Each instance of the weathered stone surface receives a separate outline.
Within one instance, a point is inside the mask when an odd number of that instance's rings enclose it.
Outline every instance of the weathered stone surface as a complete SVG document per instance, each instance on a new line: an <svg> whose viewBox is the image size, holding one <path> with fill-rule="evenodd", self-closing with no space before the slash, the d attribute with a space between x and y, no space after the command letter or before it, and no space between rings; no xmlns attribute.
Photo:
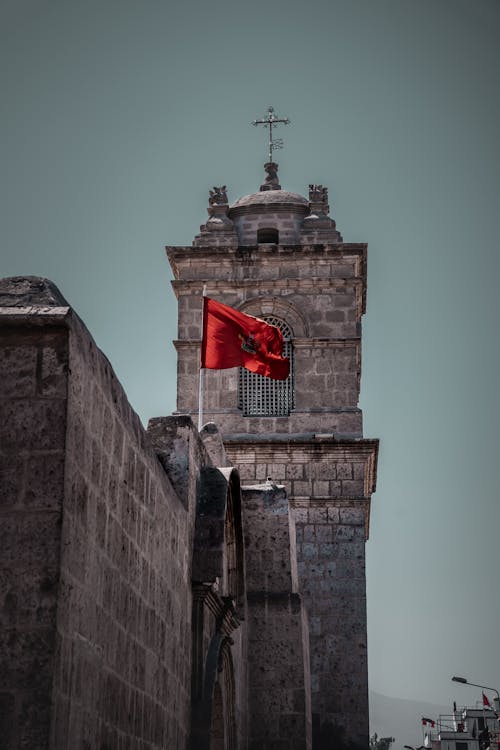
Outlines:
<svg viewBox="0 0 500 750"><path fill-rule="evenodd" d="M311 748L312 734L309 678L309 651L307 619L298 588L294 522L290 512L288 500L283 488L267 484L243 487L243 507L246 542L245 551L248 607L249 739L250 745L267 750L276 747L289 747L293 738L295 748Z"/></svg>
<svg viewBox="0 0 500 750"><path fill-rule="evenodd" d="M220 431L215 423L209 422L210 423L205 423L200 431L200 437L210 457L210 459L213 465L219 467L225 467L229 463Z"/></svg>
<svg viewBox="0 0 500 750"><path fill-rule="evenodd" d="M68 393L68 444L66 448L65 490L58 625L58 656L55 667L53 694L56 717L52 724L52 742L75 745L85 741L94 748L106 740L115 748L121 733L131 734L152 748L162 747L169 726L181 745L188 741L190 639L187 630L173 624L190 621L190 568L189 545L194 525L194 505L186 495L181 503L142 428L108 365L80 326L73 327L70 337L71 376ZM168 425L168 434L189 442L189 425L184 419ZM70 723L63 722L64 706L71 705ZM130 725L128 705L134 705L134 725ZM186 452L193 458L197 451Z"/></svg>
<svg viewBox="0 0 500 750"><path fill-rule="evenodd" d="M61 535L61 519L64 491L64 458L66 423L66 404L64 395L59 391L47 395L42 363L44 356L56 358L64 371L68 357L67 331L63 328L38 329L28 326L4 325L0 314L0 619L2 626L0 653L0 689L5 727L5 748L46 747L48 742L49 710L54 657L54 646ZM33 302L35 290L40 291L44 304L64 302L52 287L36 279L12 279L0 284L0 302L21 308Z"/></svg>
<svg viewBox="0 0 500 750"><path fill-rule="evenodd" d="M286 321L292 329L295 365L295 407L288 419L271 418L259 419L243 417L238 407L238 379L236 370L205 372L205 418L216 422L224 434L324 431L350 436L361 436L361 415L357 408L360 374L360 346L359 325L364 306L365 283L364 258L367 250L365 245L322 245L320 251L314 246L286 245L270 246L266 244L220 250L215 248L169 248L169 257L176 276L174 287L179 301L178 380L178 411L195 415L197 410L199 346L201 318L201 292L204 282L208 286L209 294L232 306L259 316L273 313ZM337 314L338 320L332 320L332 310Z"/></svg>
<svg viewBox="0 0 500 750"><path fill-rule="evenodd" d="M23 307L27 308L33 304L40 308L47 307L55 307L68 306L67 302L59 290L53 282L46 278L33 276L24 276L20 277L13 277L0 279L0 307Z"/></svg>
<svg viewBox="0 0 500 750"><path fill-rule="evenodd" d="M194 491L179 499L111 369L78 319L56 311L66 302L53 285L41 279L14 279L0 284L0 299L9 309L0 319L0 360L3 367L0 392L1 432L0 456L1 496L0 515L0 620L2 627L0 690L9 748L118 746L124 736L136 737L131 747L186 746L189 735L190 674L191 552L195 509ZM189 430L194 434L184 471L196 475L204 449L188 419L162 425L168 440L190 442ZM22 310L18 318L11 318L11 308ZM44 314L48 306L55 310L55 318Z"/></svg>

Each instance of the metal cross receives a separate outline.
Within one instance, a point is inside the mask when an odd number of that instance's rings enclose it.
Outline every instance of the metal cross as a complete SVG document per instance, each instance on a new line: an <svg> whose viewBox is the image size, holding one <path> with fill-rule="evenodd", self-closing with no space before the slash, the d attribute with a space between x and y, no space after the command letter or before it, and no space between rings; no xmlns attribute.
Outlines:
<svg viewBox="0 0 500 750"><path fill-rule="evenodd" d="M273 162L273 151L283 147L283 143L282 139L275 139L273 142L273 127L279 124L290 124L290 118L279 118L275 116L273 107L269 106L267 113L265 118L252 121L253 126L264 125L269 128L269 153L268 158L269 162Z"/></svg>

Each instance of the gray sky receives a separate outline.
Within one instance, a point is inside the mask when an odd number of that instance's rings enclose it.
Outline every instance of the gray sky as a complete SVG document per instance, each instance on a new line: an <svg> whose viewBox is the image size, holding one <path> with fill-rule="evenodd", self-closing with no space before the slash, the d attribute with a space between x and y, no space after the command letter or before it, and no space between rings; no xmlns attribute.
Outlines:
<svg viewBox="0 0 500 750"><path fill-rule="evenodd" d="M279 155L281 185L304 195L310 182L329 185L332 213L345 240L369 242L368 309L364 322L362 394L366 437L381 437L377 494L373 498L368 564L370 684L378 693L441 703L475 701L479 691L449 683L453 673L500 689L499 619L500 507L497 488L500 354L498 323L500 180L498 145L500 134L500 4L498 0L259 0L248 3L225 0L4 0L0 2L1 150L1 275L35 274L50 277L75 307L110 360L143 421L175 409L175 305L164 244L189 244L206 218L208 187L226 183L230 199L259 189L266 155L265 132L248 124L271 104L293 124L280 130L286 147Z"/></svg>

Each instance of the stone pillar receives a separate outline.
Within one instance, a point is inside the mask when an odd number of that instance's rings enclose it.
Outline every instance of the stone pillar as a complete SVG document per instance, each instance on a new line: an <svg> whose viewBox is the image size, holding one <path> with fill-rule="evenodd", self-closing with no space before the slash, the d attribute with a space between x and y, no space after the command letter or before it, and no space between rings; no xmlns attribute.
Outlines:
<svg viewBox="0 0 500 750"><path fill-rule="evenodd" d="M280 747L296 750L308 750L311 746L311 715L309 685L309 656L307 620L301 597L298 592L295 540L295 527L284 488L268 484L243 488L243 509L246 544L245 556L247 583L248 618L249 720L249 750L265 750Z"/></svg>

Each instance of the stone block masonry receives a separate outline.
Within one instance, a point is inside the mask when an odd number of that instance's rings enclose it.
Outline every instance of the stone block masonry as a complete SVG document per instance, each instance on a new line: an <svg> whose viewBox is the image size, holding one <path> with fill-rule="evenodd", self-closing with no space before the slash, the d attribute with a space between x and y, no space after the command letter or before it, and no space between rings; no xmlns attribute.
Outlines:
<svg viewBox="0 0 500 750"><path fill-rule="evenodd" d="M2 625L0 649L0 733L3 750L99 748L105 750L123 747L140 750L187 747L189 733L191 642L191 556L195 509L193 492L177 493L107 361L54 286L41 279L11 279L0 285L0 479L0 614ZM186 424L170 424L172 445L185 438ZM185 468L189 453L182 457Z"/></svg>
<svg viewBox="0 0 500 750"><path fill-rule="evenodd" d="M288 492L293 522L293 534L289 546L297 564L297 583L309 620L310 679L314 746L321 747L320 737L334 736L340 727L351 741L364 748L368 741L368 715L366 709L368 698L365 574L365 546L369 525L370 498L375 487L378 444L377 440L338 440L330 435L280 438L264 436L241 435L226 437L225 446L231 461L238 466L244 483L259 482L270 476L272 483L283 484ZM281 571L280 552L284 546L275 531L271 540L265 524L252 517L252 529L259 531L259 543L252 562L262 559L261 567L254 572L251 563L247 563L248 583L255 574L265 580L266 571Z"/></svg>
<svg viewBox="0 0 500 750"><path fill-rule="evenodd" d="M349 737L362 746L368 741L368 718L362 710L368 700L367 683L366 599L365 588L365 509L360 501L353 501L346 506L334 499L317 500L312 498L294 501L292 511L296 523L298 572L301 590L310 620L311 682L313 713L321 725L342 726Z"/></svg>
<svg viewBox="0 0 500 750"><path fill-rule="evenodd" d="M34 326L20 327L9 323L0 329L0 601L2 605L0 612L0 747L12 749L46 747L49 733L51 686L56 653L56 626L62 511L64 496L68 348L67 329L52 319L52 324L40 330Z"/></svg>
<svg viewBox="0 0 500 750"><path fill-rule="evenodd" d="M76 737L92 747L117 747L126 738L133 748L184 747L189 735L190 659L190 633L185 625L191 618L190 551L194 524L194 505L189 506L189 493L177 494L158 460L139 421L131 409L109 365L80 326L73 326L70 338L70 360L65 499L62 540L56 660L54 678L54 715L51 740L54 747L72 747Z"/></svg>
<svg viewBox="0 0 500 750"><path fill-rule="evenodd" d="M201 291L206 284L208 295L252 315L270 315L286 321L291 330L294 362L294 405L288 417L245 417L238 405L238 374L236 370L206 372L205 380L204 410L207 421L215 421L224 435L248 433L261 434L287 433L291 434L319 431L331 432L348 437L362 437L362 416L358 406L361 365L361 320L365 306L366 284L366 244L341 244L317 245L267 245L231 247L169 247L168 254L175 277L173 285L179 304L178 339L175 343L178 357L178 379L177 408L179 413L196 414L198 403L199 352L201 332Z"/></svg>
<svg viewBox="0 0 500 750"><path fill-rule="evenodd" d="M243 509L246 539L245 555L247 580L248 621L249 703L249 749L254 750L271 750L278 747L293 750L308 750L312 747L308 632L306 614L298 588L294 522L289 509L288 500L283 488L263 484L243 488Z"/></svg>

